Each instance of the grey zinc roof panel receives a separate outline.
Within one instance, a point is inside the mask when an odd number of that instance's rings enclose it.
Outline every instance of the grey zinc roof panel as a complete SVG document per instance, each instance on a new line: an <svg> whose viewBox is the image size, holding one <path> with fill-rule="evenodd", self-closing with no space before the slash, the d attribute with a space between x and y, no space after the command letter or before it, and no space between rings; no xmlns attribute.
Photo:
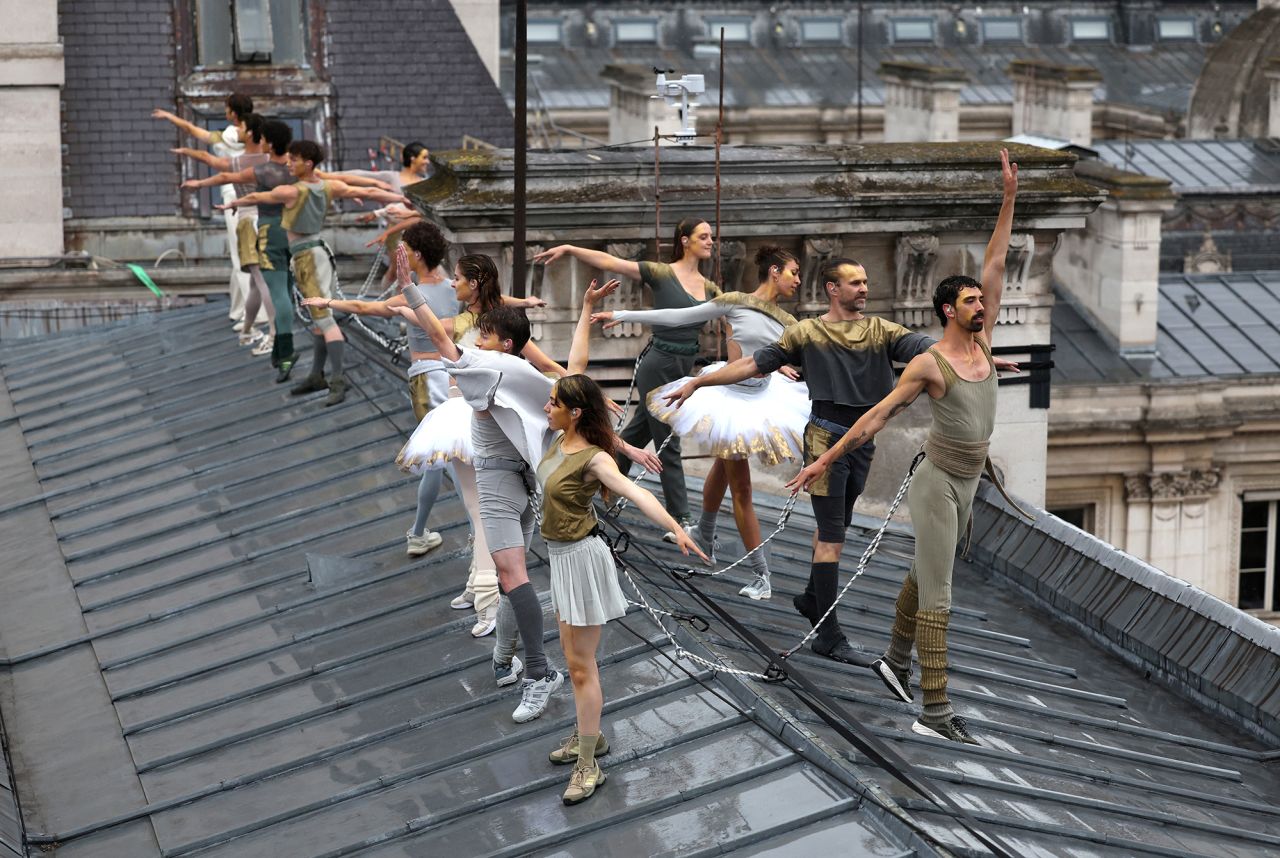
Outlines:
<svg viewBox="0 0 1280 858"><path fill-rule="evenodd" d="M867 784L884 790L944 844L968 836L871 764L811 714L785 685L744 684L658 653L659 629L641 612L605 628L600 653L611 744L608 785L588 805L567 809L558 800L565 774L545 764L544 753L572 724L571 697L561 692L544 718L523 726L511 722L512 694L492 686L488 643L465 634L470 622L446 606L467 571L466 520L456 495L444 493L432 519L445 544L424 559L405 559L402 532L413 488L388 462L411 423L401 381L353 354L353 395L337 409L289 398L228 336L220 307L34 344L0 344L0 367L23 429L32 424L30 448L65 565L52 570L72 581L111 713L129 750L130 777L146 792L131 822L94 830L99 820L62 814L91 830L61 847L70 855L365 855L790 854L836 842L844 855L925 856L934 851L856 790ZM958 565L951 637L951 696L985 743L972 749L930 742L909 732L913 709L889 699L870 672L799 652L790 662L837 698L855 720L895 748L1021 855L1175 854L1176 850L1259 857L1280 847L1280 783L1256 757L1262 745L1172 695L1085 641L980 564ZM788 602L805 584L812 519L803 503L771 548L776 598L759 603L737 598L734 575L695 582L775 648L793 644L804 629ZM910 548L910 532L897 532L847 598L843 624L868 657L883 648ZM1077 558L1058 541L979 521L982 539L1003 541L1002 557L1041 571L1045 588L1086 583ZM674 559L657 530L629 511L623 518L637 543L625 556L647 575L646 598L706 614L643 556ZM47 404L67 388L65 372L89 356L113 371L123 399L106 384L78 392L77 416L62 426ZM741 694L819 737L801 754L752 719ZM758 669L760 660L715 622L700 639L733 664ZM307 554L349 557L347 578L322 588L309 583ZM1087 583L1104 611L1131 593L1100 577ZM861 517L844 552L850 569L870 536ZM722 554L740 551L728 511L721 516ZM757 495L763 521L771 522L781 499ZM541 590L546 574L537 543L530 573ZM78 747L70 742L53 765L73 766ZM548 624L549 653L558 661L555 626ZM139 851L139 824L156 846ZM47 669L37 658L23 672Z"/></svg>
<svg viewBox="0 0 1280 858"><path fill-rule="evenodd" d="M1280 187L1280 151L1260 150L1252 140L1131 140L1101 140L1094 142L1093 147L1104 162L1116 167L1171 180L1175 191L1185 194L1208 193L1248 193L1271 192Z"/></svg>

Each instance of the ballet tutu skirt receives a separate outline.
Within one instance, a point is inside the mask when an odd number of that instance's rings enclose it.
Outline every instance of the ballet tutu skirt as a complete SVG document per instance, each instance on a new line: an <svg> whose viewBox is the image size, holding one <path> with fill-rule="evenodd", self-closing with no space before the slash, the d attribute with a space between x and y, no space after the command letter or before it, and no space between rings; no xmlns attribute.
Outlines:
<svg viewBox="0 0 1280 858"><path fill-rule="evenodd" d="M395 461L402 470L415 474L421 474L426 471L444 469L450 461L459 461L469 464L473 455L471 436L473 410L461 396L452 396L443 403L426 414L403 447Z"/></svg>
<svg viewBox="0 0 1280 858"><path fill-rule="evenodd" d="M811 408L806 384L789 380L776 372L763 379L749 379L741 383L699 388L678 410L664 403L661 396L677 390L691 379L686 377L657 388L649 395L648 407L651 414L671 427L673 432L682 438L700 441L715 458L742 459L755 455L765 464L774 465L786 460L803 461L803 436ZM713 372L726 364L719 362L707 365L702 374Z"/></svg>

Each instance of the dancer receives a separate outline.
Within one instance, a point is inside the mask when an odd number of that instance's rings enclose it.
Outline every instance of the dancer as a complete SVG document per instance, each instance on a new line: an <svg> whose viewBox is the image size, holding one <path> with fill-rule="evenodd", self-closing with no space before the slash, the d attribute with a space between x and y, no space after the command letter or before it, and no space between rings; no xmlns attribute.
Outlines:
<svg viewBox="0 0 1280 858"><path fill-rule="evenodd" d="M652 494L625 478L613 457L614 436L602 389L585 374L592 308L611 286L587 289L569 363L571 374L554 383L545 407L548 427L558 433L536 469L543 496L541 533L548 548L552 604L559 626L560 638L573 688L577 718L573 733L548 755L551 763L574 766L563 800L568 806L587 800L607 778L595 758L610 751L601 727L602 697L596 654L604 624L627 613L627 601L620 588L614 556L600 536L592 499L602 490L632 501L651 521L676 533L680 550L708 559Z"/></svg>
<svg viewBox="0 0 1280 858"><path fill-rule="evenodd" d="M253 99L245 93L232 93L225 98L224 114L228 124L222 132L202 128L163 109L153 109L151 117L168 121L185 134L198 140L211 148L215 155L224 157L242 152L245 137L240 127L244 118L253 112ZM223 211L227 234L228 250L232 266L228 287L229 300L229 318L234 322L233 330L240 333L243 329L243 310L251 285L248 276L241 271L237 242L237 220L235 211ZM237 196L233 188L224 187L220 198L224 204Z"/></svg>
<svg viewBox="0 0 1280 858"><path fill-rule="evenodd" d="M710 547L713 563L716 555L716 519L727 488L732 491L734 517L745 548L750 551L761 544L760 526L753 505L749 457L754 453L767 465L789 459L802 460L803 433L809 409L807 386L794 380L794 371L785 366L777 373L745 380L726 387L703 388L678 410L662 404L661 397L683 386L687 377L657 388L647 403L651 414L671 426L680 438L696 437L706 443L715 459L704 484L702 513L698 528L699 542ZM786 327L796 324L796 319L777 305L779 298L792 298L799 283L799 263L793 254L777 246L764 246L755 255L760 284L754 293L727 292L701 305L679 310L617 311L595 313L592 321L606 321L605 328L624 322L673 325L705 322L724 317L730 322L730 341L747 355L776 341ZM762 549L748 558L755 578L739 591L755 601L772 597L767 557ZM702 372L712 373L725 364L716 362Z"/></svg>
<svg viewBox="0 0 1280 858"><path fill-rule="evenodd" d="M661 478L666 508L688 532L693 528L688 502L678 436L666 441L672 430L644 406L652 390L690 374L700 349L699 338L701 322L676 326L654 325L651 343L636 369L635 382L641 404L619 435L630 444L642 447L651 441L659 450L663 466ZM568 245L554 247L534 257L535 262L550 264L567 254L592 268L613 273L647 285L652 291L654 309L678 309L696 306L720 294L719 288L699 272L700 263L710 258L714 241L710 224L687 217L675 229L670 263L640 262L621 259L604 252ZM620 459L620 466L625 474L629 465ZM675 533L668 533L665 538L672 542Z"/></svg>
<svg viewBox="0 0 1280 858"><path fill-rule="evenodd" d="M911 729L918 734L976 745L963 718L955 714L946 692L947 642L955 549L962 529L970 519L972 504L984 466L993 474L987 454L995 425L998 381L990 347L999 312L1017 189L1017 164L1009 162L1007 150L1001 150L1003 200L997 223L985 253L981 282L959 275L948 277L936 287L932 303L943 328L942 340L910 362L894 390L860 418L847 432L788 483L789 488L809 487L848 451L868 444L887 423L927 391L933 420L924 446L925 456L908 489L908 502L916 537L915 557L898 596L890 646L871 667L895 696L910 703L911 645L916 644L920 663L924 710Z"/></svg>
<svg viewBox="0 0 1280 858"><path fill-rule="evenodd" d="M482 315L475 325L478 331L474 348L459 348L429 308L419 289L411 284L402 293L429 335L473 412L471 422L476 476L484 535L498 571L500 588L516 623L525 654L521 701L511 717L519 723L539 717L545 710L551 694L564 682L562 674L548 665L543 648L543 615L536 593L528 578L525 555L533 532L533 470L544 456L549 442L546 418L542 411L553 383L527 362L515 356L529 339L529 325L523 310L501 306ZM656 466L656 458L620 441L623 454L647 467Z"/></svg>
<svg viewBox="0 0 1280 858"><path fill-rule="evenodd" d="M383 276L382 285L384 290L391 284L394 273L393 259L395 249L401 240L400 231L423 219L415 210L394 204L377 210L359 215L356 220L361 223L381 222L385 232L365 246L382 243L387 269ZM377 179L387 183L392 191L401 192L404 187L427 178L430 171L430 153L425 144L415 141L405 144L401 153L402 166L401 170L356 170L349 173ZM394 229L387 228L388 217L394 217L399 221Z"/></svg>
<svg viewBox="0 0 1280 858"><path fill-rule="evenodd" d="M319 235L332 200L340 198L368 198L383 202L398 202L404 199L400 194L374 187L355 187L336 179L325 180L316 175L316 169L325 157L324 149L312 140L293 141L288 148L288 164L295 183L239 197L226 204L226 209L273 202L284 205L282 224L287 232L294 279L304 297L331 298L336 284L336 268L331 250ZM310 306L310 313L313 323L313 359L310 376L289 391L293 396L328 389L325 406L334 406L344 401L346 386L343 376L345 339L329 308ZM323 374L327 357L330 371L328 378Z"/></svg>

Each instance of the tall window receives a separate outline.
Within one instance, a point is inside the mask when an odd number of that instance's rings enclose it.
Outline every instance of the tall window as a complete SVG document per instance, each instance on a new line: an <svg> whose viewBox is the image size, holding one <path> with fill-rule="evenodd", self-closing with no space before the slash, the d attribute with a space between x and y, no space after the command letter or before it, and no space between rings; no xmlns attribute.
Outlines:
<svg viewBox="0 0 1280 858"><path fill-rule="evenodd" d="M1280 589L1277 585L1277 571L1280 566L1277 536L1277 499L1256 500L1247 497L1242 500L1242 515L1240 539L1238 605L1241 609L1256 611L1280 611Z"/></svg>
<svg viewBox="0 0 1280 858"><path fill-rule="evenodd" d="M255 63L289 66L306 66L306 0L194 0L198 64L205 68Z"/></svg>

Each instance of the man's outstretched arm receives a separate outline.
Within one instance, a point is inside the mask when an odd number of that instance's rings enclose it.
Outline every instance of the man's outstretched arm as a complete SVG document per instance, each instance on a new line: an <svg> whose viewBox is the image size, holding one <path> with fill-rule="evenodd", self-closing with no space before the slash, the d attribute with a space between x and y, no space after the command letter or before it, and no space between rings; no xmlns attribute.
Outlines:
<svg viewBox="0 0 1280 858"><path fill-rule="evenodd" d="M1007 256L1010 241L1018 182L1018 165L1010 162L1007 149L1002 149L1000 154L1002 172L1003 200L995 228L986 249L982 272L982 300L985 317L984 330L988 345L990 345L1001 305Z"/></svg>

